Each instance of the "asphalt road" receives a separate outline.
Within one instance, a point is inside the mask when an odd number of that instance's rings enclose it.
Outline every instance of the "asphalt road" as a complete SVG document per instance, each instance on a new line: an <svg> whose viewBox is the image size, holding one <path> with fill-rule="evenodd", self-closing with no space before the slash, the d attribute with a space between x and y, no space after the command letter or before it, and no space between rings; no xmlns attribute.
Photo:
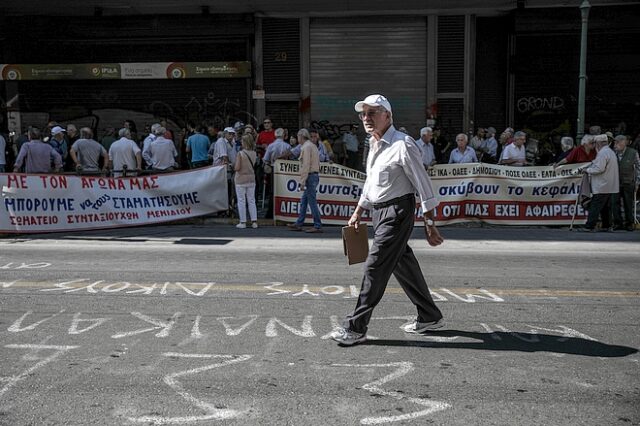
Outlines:
<svg viewBox="0 0 640 426"><path fill-rule="evenodd" d="M439 248L429 248L417 229L411 243L448 325L442 331L408 336L398 328L416 314L414 308L393 279L370 325L368 342L352 348L340 348L326 336L355 304L361 278L361 265L347 266L337 226L315 236L273 227L239 230L231 225L165 226L0 239L0 425L119 425L152 424L207 425L349 425L353 424L468 425L640 425L640 232L580 234L561 229L473 227L441 228L447 242Z"/></svg>

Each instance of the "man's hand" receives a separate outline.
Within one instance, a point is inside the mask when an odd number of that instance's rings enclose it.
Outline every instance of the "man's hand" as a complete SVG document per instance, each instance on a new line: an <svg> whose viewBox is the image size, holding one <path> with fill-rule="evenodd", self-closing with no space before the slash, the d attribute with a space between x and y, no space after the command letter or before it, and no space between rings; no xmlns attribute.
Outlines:
<svg viewBox="0 0 640 426"><path fill-rule="evenodd" d="M427 241L429 245L434 247L439 245L443 243L444 241L443 237L440 234L438 230L435 226L425 226L425 233Z"/></svg>
<svg viewBox="0 0 640 426"><path fill-rule="evenodd" d="M361 216L362 211L360 207L361 206L358 206L350 218L348 222L348 226L354 226L357 233L359 227Z"/></svg>
<svg viewBox="0 0 640 426"><path fill-rule="evenodd" d="M354 226L356 230L357 231L359 227L360 220L360 216L354 213L350 218L348 222L348 226Z"/></svg>

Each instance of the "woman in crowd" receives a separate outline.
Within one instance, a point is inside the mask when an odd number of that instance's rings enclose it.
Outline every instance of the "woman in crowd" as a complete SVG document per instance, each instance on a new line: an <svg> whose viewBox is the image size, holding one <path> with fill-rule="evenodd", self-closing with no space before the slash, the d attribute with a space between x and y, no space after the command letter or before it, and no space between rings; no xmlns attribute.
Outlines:
<svg viewBox="0 0 640 426"><path fill-rule="evenodd" d="M239 217L240 222L235 227L242 229L247 228L246 219L247 204L252 223L251 228L258 228L257 217L257 210L255 198L255 192L256 184L254 168L257 158L253 136L249 134L242 135L241 143L242 149L237 155L234 167L235 175L234 179Z"/></svg>
<svg viewBox="0 0 640 426"><path fill-rule="evenodd" d="M570 153L574 146L573 140L570 136L565 136L561 138L560 144L561 148L561 152L557 154L554 164L566 158Z"/></svg>
<svg viewBox="0 0 640 426"><path fill-rule="evenodd" d="M563 159L557 162L554 166L555 167L565 164L573 164L577 163L590 162L594 160L596 156L595 143L595 137L592 135L584 135L581 141L581 145L577 147L573 148L567 156Z"/></svg>

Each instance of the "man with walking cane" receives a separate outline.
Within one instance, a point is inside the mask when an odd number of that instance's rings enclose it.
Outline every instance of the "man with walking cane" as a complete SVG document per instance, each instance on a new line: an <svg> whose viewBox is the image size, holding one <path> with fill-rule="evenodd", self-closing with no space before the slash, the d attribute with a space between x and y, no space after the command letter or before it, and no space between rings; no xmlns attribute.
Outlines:
<svg viewBox="0 0 640 426"><path fill-rule="evenodd" d="M617 155L608 147L608 140L606 135L599 135L595 137L597 154L595 159L584 171L591 176L591 187L593 194L592 200L589 206L588 217L585 227L578 230L585 232L594 232L597 223L600 216L602 217L602 225L601 230L607 232L611 230L610 211L612 194L617 194L619 191L619 176Z"/></svg>

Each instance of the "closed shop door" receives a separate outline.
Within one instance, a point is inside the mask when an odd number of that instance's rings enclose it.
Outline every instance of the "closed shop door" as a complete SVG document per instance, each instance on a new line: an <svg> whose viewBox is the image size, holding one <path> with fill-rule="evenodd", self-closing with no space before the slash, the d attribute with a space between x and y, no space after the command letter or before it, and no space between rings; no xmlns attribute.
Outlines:
<svg viewBox="0 0 640 426"><path fill-rule="evenodd" d="M404 127L414 136L425 123L426 103L426 72L427 68L426 51L426 18L399 17L385 18L312 19L310 23L310 60L311 116L313 122L330 123L334 126L348 128L349 123L359 123L353 104L370 94L377 93L385 94L392 104L395 128Z"/></svg>

